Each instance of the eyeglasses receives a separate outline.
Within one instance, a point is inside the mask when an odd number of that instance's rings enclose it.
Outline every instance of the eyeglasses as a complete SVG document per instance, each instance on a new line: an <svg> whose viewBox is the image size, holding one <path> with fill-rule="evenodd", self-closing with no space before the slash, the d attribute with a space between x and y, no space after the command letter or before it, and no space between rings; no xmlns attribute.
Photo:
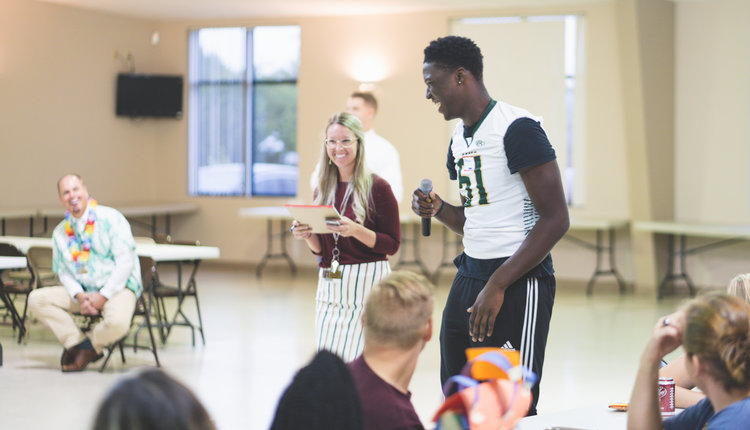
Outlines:
<svg viewBox="0 0 750 430"><path fill-rule="evenodd" d="M324 142L328 148L334 148L338 145L340 145L345 148L348 148L354 145L354 144L358 140L346 138L341 140L330 139L326 139Z"/></svg>

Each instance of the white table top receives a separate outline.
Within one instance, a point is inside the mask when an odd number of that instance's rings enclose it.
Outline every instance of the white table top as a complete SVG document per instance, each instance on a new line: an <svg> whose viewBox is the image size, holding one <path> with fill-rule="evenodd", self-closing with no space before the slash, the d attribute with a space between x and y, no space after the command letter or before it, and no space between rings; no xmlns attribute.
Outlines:
<svg viewBox="0 0 750 430"><path fill-rule="evenodd" d="M7 269L24 268L28 265L25 257L14 257L0 256L0 270Z"/></svg>
<svg viewBox="0 0 750 430"><path fill-rule="evenodd" d="M575 217L570 217L570 230L605 230L626 228L630 221L623 219L590 218Z"/></svg>
<svg viewBox="0 0 750 430"><path fill-rule="evenodd" d="M164 244L146 243L136 243L136 254L140 256L147 256L153 258L155 262L164 261L184 261L193 260L216 259L220 257L220 252L219 247ZM33 246L50 247L54 246L51 238L45 238L14 236L0 236L0 242L14 244L22 253L27 253L29 248Z"/></svg>
<svg viewBox="0 0 750 430"><path fill-rule="evenodd" d="M166 261L181 261L196 260L217 259L220 255L219 247L165 244L137 243L136 248L137 255L151 257L155 262Z"/></svg>
<svg viewBox="0 0 750 430"><path fill-rule="evenodd" d="M625 430L627 426L627 413L610 410L607 405L595 405L566 411L543 414L538 415L521 419L514 430L539 430L556 427L591 430L597 429L604 430Z"/></svg>
<svg viewBox="0 0 750 430"><path fill-rule="evenodd" d="M735 238L750 239L750 225L739 225L717 224L698 223L663 221L643 221L641 222L635 222L633 226L635 231L693 236L730 239Z"/></svg>
<svg viewBox="0 0 750 430"><path fill-rule="evenodd" d="M20 251L25 254L28 253L29 248L35 246L52 248L53 244L52 239L50 238L33 237L19 236L0 236L0 242L5 243L9 243L15 246Z"/></svg>
<svg viewBox="0 0 750 430"><path fill-rule="evenodd" d="M18 219L35 217L37 214L37 209L27 208L4 208L0 210L0 218L5 219Z"/></svg>
<svg viewBox="0 0 750 430"><path fill-rule="evenodd" d="M284 220L292 220L294 219L284 206L266 206L262 207L251 207L239 209L239 216L242 218L268 218Z"/></svg>
<svg viewBox="0 0 750 430"><path fill-rule="evenodd" d="M178 202L147 204L124 204L120 205L114 204L109 204L105 202L103 205L115 208L127 217L162 215L183 214L196 212L200 209L197 204L188 202ZM56 217L63 218L65 211L60 205L59 207L47 208L38 209L38 214L43 217Z"/></svg>
<svg viewBox="0 0 750 430"><path fill-rule="evenodd" d="M199 208L198 204L187 202L175 202L169 203L147 205L117 205L111 206L116 208L125 216L139 216L162 215L184 214L197 212Z"/></svg>

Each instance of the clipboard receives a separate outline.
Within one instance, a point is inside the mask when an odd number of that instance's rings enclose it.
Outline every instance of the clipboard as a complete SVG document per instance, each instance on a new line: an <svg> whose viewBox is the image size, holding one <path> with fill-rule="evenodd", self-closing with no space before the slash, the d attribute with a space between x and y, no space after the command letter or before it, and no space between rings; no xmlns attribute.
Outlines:
<svg viewBox="0 0 750 430"><path fill-rule="evenodd" d="M330 205L306 205L284 204L285 208L287 209L291 216L295 218L299 223L310 225L313 233L328 234L333 233L326 228L326 220L334 219L338 221L341 217L336 208Z"/></svg>

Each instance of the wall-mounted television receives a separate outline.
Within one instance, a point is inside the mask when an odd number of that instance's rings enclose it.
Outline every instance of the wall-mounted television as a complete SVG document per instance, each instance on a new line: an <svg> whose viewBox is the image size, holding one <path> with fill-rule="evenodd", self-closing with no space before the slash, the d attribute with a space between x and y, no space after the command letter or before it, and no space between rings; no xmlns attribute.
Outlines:
<svg viewBox="0 0 750 430"><path fill-rule="evenodd" d="M129 74L122 73L117 75L116 98L116 115L128 117L145 117L174 118L178 119L182 117L183 85L183 77L175 75Z"/></svg>

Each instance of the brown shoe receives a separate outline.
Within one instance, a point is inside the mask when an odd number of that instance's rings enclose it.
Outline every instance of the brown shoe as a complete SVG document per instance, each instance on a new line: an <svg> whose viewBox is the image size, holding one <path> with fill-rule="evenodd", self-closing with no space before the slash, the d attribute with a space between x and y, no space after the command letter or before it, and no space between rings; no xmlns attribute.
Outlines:
<svg viewBox="0 0 750 430"><path fill-rule="evenodd" d="M79 349L77 346L74 346L69 349L64 349L64 350L61 357L61 366L63 367L70 364L74 361L75 357L76 356Z"/></svg>
<svg viewBox="0 0 750 430"><path fill-rule="evenodd" d="M84 370L90 362L94 362L101 358L104 354L98 353L92 349L77 349L77 353L75 353L74 357L71 363L67 365L63 364L62 371L65 372L78 372Z"/></svg>

